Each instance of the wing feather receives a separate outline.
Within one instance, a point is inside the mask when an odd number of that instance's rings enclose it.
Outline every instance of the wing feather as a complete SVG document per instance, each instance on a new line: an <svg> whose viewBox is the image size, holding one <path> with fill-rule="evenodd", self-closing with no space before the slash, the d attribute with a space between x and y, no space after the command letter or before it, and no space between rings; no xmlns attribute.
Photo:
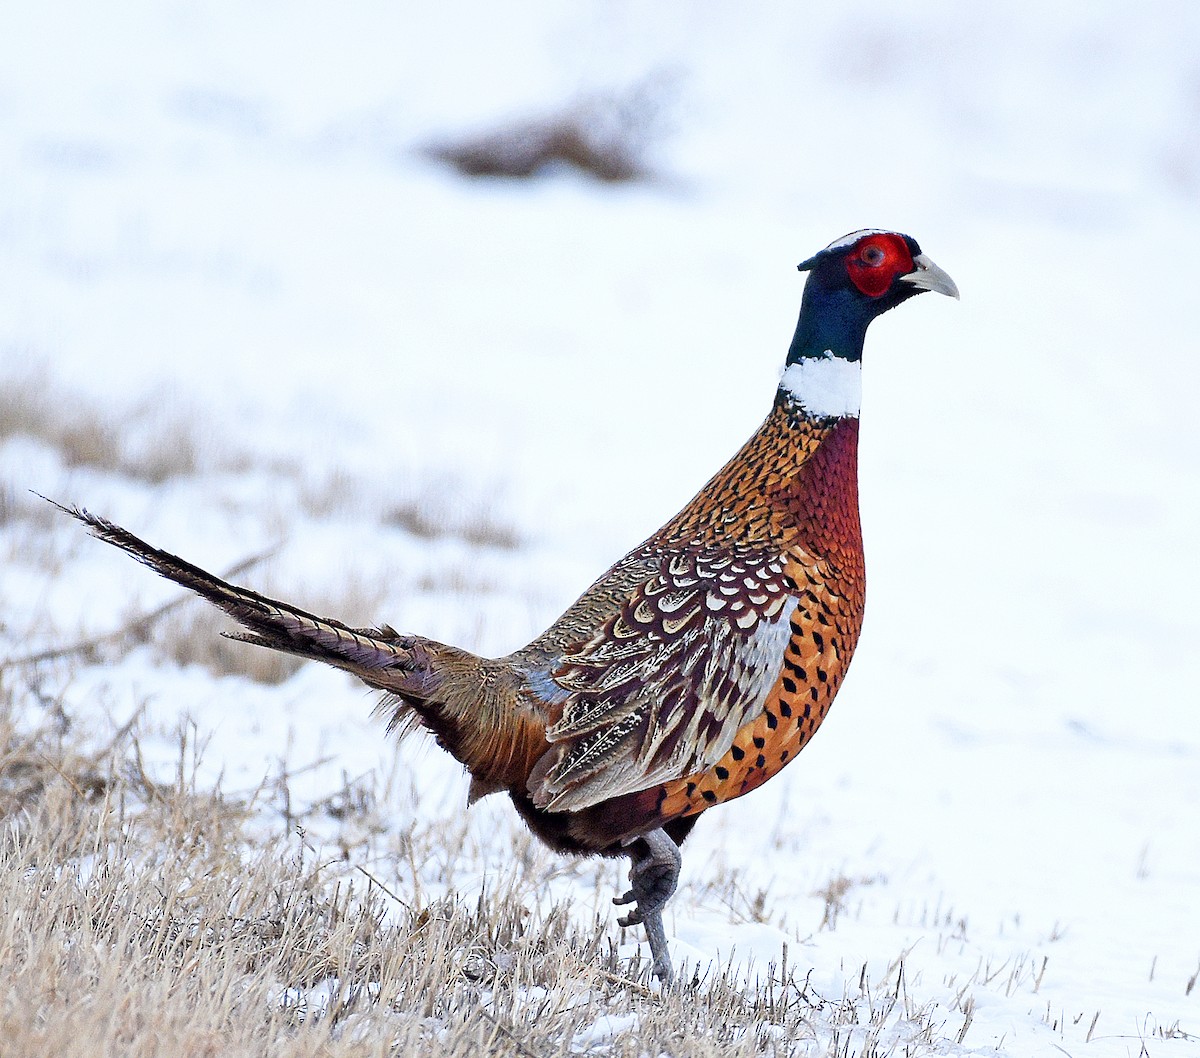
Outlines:
<svg viewBox="0 0 1200 1058"><path fill-rule="evenodd" d="M691 773L716 762L730 749L736 732L760 710L780 668L796 600L781 555L756 549L659 553L651 575L637 585L591 637L565 649L549 675L551 683L565 692L560 717L546 728L552 747L530 779L530 792L537 804L554 811L575 810Z"/></svg>

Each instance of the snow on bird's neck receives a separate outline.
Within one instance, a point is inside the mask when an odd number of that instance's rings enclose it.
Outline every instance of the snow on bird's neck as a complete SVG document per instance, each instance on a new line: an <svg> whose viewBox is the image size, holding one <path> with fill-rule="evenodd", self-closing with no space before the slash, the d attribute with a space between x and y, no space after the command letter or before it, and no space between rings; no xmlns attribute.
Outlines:
<svg viewBox="0 0 1200 1058"><path fill-rule="evenodd" d="M779 386L810 416L816 418L828 417L835 418L858 417L861 403L861 359L850 360L834 355L830 349L818 357L805 357L788 364L783 372Z"/></svg>

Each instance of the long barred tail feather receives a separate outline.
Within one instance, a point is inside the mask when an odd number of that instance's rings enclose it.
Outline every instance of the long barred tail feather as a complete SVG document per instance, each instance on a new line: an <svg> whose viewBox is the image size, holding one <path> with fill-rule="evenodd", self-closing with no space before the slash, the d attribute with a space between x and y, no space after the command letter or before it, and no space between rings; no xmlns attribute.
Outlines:
<svg viewBox="0 0 1200 1058"><path fill-rule="evenodd" d="M77 507L68 507L48 499L55 507L84 523L95 537L117 547L160 575L208 600L242 625L246 632L230 634L230 638L328 663L351 672L370 685L410 700L427 698L434 682L427 641L417 637L397 635L391 628L355 629L333 619L319 617L292 605L231 584L186 560L153 546L117 524Z"/></svg>

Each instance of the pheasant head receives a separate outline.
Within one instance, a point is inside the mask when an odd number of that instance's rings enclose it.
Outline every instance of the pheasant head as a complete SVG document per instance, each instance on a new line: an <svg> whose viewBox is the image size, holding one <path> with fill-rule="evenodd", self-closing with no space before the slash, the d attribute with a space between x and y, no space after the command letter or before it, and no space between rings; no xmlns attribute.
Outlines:
<svg viewBox="0 0 1200 1058"><path fill-rule="evenodd" d="M790 347L781 386L813 416L838 418L858 415L861 389L861 357L867 327L874 318L918 294L932 290L958 299L959 293L954 281L922 252L915 239L900 233L866 228L842 237L799 265L799 270L808 272L797 329Z"/></svg>

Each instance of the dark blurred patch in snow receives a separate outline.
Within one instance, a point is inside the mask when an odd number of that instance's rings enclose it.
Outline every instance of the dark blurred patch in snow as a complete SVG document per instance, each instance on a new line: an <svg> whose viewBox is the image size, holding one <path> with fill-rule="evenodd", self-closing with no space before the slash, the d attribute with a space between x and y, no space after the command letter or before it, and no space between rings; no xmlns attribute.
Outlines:
<svg viewBox="0 0 1200 1058"><path fill-rule="evenodd" d="M645 179L652 174L646 157L667 132L666 116L669 78L659 77L648 79L627 90L586 95L560 109L500 123L487 131L437 141L424 147L424 153L467 177L527 179L550 175L565 168L580 172L604 183L621 183Z"/></svg>

